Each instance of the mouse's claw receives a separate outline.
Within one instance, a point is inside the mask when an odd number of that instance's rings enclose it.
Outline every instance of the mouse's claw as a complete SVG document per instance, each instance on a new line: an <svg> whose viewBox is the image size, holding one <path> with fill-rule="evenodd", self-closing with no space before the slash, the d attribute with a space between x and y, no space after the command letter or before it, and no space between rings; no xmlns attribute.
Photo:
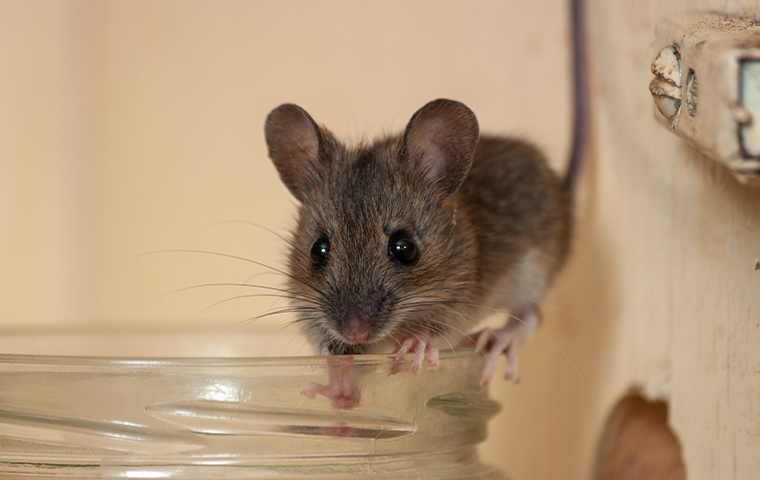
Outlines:
<svg viewBox="0 0 760 480"><path fill-rule="evenodd" d="M429 333L425 332L419 334L413 335L407 338L400 343L396 351L396 360L401 362L409 351L414 350L415 354L414 360L412 366L412 373L420 373L425 352L428 352L428 366L439 366L439 350L437 344L430 338Z"/></svg>

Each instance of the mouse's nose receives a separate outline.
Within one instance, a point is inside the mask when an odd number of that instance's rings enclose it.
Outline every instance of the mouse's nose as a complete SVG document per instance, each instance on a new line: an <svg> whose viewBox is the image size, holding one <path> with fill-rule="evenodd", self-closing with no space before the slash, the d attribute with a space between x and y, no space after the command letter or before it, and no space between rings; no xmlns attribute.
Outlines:
<svg viewBox="0 0 760 480"><path fill-rule="evenodd" d="M369 318L365 315L355 315L350 317L345 327L344 333L351 343L357 343L365 341L369 336L371 329Z"/></svg>

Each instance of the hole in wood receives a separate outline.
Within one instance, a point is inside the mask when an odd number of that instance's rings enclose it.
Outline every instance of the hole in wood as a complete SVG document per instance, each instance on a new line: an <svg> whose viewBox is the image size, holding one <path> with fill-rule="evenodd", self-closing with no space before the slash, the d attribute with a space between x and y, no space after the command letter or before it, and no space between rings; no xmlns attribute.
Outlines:
<svg viewBox="0 0 760 480"><path fill-rule="evenodd" d="M632 392L622 399L615 407L607 420L599 442L594 480L685 480L686 476L680 443L667 423L668 409L666 402L651 402L645 399L636 392Z"/></svg>

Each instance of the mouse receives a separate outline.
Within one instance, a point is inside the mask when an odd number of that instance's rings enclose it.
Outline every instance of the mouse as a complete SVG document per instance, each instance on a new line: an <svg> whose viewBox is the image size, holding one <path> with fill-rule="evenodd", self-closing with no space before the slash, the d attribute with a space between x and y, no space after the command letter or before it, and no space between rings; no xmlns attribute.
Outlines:
<svg viewBox="0 0 760 480"><path fill-rule="evenodd" d="M403 132L356 145L348 145L295 104L282 104L269 113L264 128L268 154L285 185L299 202L296 225L290 237L286 272L288 293L301 328L317 352L337 356L394 351L399 362L413 351L412 372L420 373L426 353L429 367L439 365L439 348L474 345L477 351L488 350L480 384L490 383L499 355L506 354L505 379L518 381L516 345L529 341L540 322L539 303L569 256L574 223L573 199L585 156L588 116L582 0L571 0L574 120L573 145L564 177L551 170L544 155L535 145L521 138L481 135L476 113L459 101L440 98L425 104L412 115ZM505 327L470 333L485 316L508 311Z"/></svg>
<svg viewBox="0 0 760 480"><path fill-rule="evenodd" d="M317 351L336 355L371 353L393 347L399 360L414 351L413 372L419 372L427 352L429 366L438 365L439 345L454 346L472 341L479 349L490 347L482 382L490 382L497 357L506 352L508 363L505 378L515 378L517 365L516 345L529 339L540 322L537 306L569 254L573 223L571 193L537 147L521 139L481 135L475 114L461 102L437 98L415 111L402 133L355 146L348 146L296 104L283 104L269 113L264 126L269 155L285 185L300 203L287 257L287 287L304 333ZM487 329L474 336L467 334L481 319L499 309L511 312L503 329Z"/></svg>

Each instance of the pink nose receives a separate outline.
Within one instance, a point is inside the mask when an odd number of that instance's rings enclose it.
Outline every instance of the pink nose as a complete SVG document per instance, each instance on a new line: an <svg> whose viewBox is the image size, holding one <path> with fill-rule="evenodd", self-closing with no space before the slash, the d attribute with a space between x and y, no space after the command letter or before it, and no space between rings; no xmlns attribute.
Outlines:
<svg viewBox="0 0 760 480"><path fill-rule="evenodd" d="M361 342L366 340L370 333L371 327L368 320L366 318L358 317L351 317L348 322L345 329L345 333L350 342Z"/></svg>

